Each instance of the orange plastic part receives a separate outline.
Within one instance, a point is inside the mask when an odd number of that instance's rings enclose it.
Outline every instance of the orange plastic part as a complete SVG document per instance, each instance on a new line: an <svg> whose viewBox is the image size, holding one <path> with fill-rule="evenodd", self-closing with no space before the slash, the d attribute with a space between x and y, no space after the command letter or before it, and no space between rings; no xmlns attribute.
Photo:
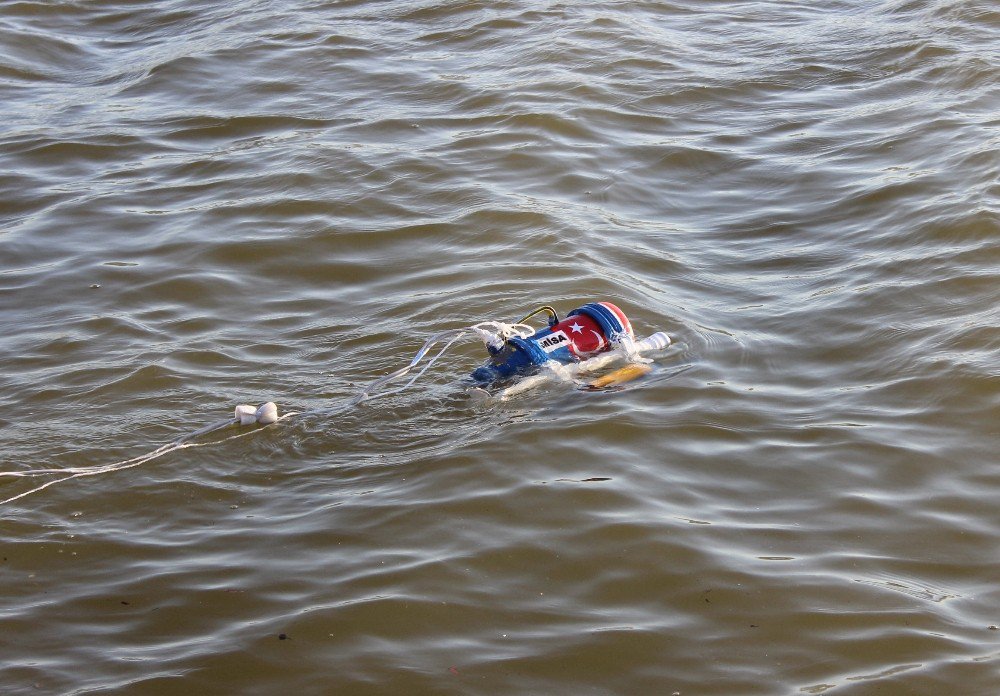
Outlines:
<svg viewBox="0 0 1000 696"><path fill-rule="evenodd" d="M592 380L588 385L592 388L600 388L622 384L633 380L649 373L652 368L644 364L631 364Z"/></svg>

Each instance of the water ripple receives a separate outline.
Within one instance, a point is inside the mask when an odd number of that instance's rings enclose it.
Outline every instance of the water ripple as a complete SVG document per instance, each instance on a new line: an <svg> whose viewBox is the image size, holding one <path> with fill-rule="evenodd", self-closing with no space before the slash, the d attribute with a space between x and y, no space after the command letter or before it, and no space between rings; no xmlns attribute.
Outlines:
<svg viewBox="0 0 1000 696"><path fill-rule="evenodd" d="M168 455L131 470L66 482L4 508L2 571L11 595L0 614L7 641L0 679L12 692L274 693L276 685L309 693L837 693L871 689L907 693L993 693L997 664L995 611L997 356L996 32L1000 16L990 2L775 3L384 2L9 2L0 25L1 104L0 301L0 440L7 470L120 462L230 414L235 403L277 400L283 409L317 409L311 416ZM676 341L647 378L616 391L545 390L490 408L468 399L462 378L485 357L479 346L458 346L416 390L332 416L360 387L406 362L431 332L488 318L512 321L542 302L567 310L593 298L618 301L641 334L665 329ZM30 488L24 480L2 481L2 498Z"/></svg>

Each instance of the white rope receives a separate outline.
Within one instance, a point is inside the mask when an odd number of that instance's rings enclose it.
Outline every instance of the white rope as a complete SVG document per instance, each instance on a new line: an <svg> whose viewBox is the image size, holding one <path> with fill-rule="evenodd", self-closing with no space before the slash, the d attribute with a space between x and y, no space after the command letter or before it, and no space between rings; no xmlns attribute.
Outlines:
<svg viewBox="0 0 1000 696"><path fill-rule="evenodd" d="M534 334L536 330L528 325L487 321L466 327L439 332L428 338L409 364L374 381L345 403L336 408L279 414L275 402L267 402L257 407L244 404L236 406L233 417L207 425L145 454L111 464L77 467L0 471L0 477L25 478L48 476L61 476L36 487L0 501L0 505L10 503L70 479L93 476L136 467L178 450L217 444L253 434L256 429L207 442L193 442L197 438L232 426L258 424L266 426L285 420L308 415L338 415L364 402L400 393L414 384L451 346L469 334L476 334L490 347L499 348L511 337L525 338ZM671 341L665 334L658 333L637 343L623 333L612 337L614 350L580 363L563 365L551 360L545 363L540 374L526 378L500 393L497 398L501 401L552 379L573 383L578 375L598 369L617 360L648 362L640 353L665 348ZM410 374L438 343L444 345L405 384L386 390L389 384Z"/></svg>
<svg viewBox="0 0 1000 696"><path fill-rule="evenodd" d="M332 415L341 413L361 403L401 392L413 384L458 340L472 333L487 341L499 339L503 341L512 336L524 337L535 332L531 327L523 324L505 324L501 322L484 322L467 327L440 332L428 338L408 365L376 380L338 408L279 414L275 403L267 402L257 407L244 404L236 406L233 417L206 426L142 455L110 464L79 467L33 469L18 471L0 471L0 477L27 478L57 475L61 477L0 501L0 506L15 501L59 483L76 478L93 476L136 467L167 454L183 449L216 444L252 434L255 430L238 433L222 439L199 443L192 442L197 438L236 424L245 425L260 424L265 426L292 418L308 415ZM437 344L443 341L444 345L420 370L401 386L386 390L387 385L409 374Z"/></svg>
<svg viewBox="0 0 1000 696"><path fill-rule="evenodd" d="M480 336L489 349L496 351L502 348L507 339L513 337L526 338L534 334L536 330L527 324L506 324L501 322L489 321L474 325L468 328Z"/></svg>

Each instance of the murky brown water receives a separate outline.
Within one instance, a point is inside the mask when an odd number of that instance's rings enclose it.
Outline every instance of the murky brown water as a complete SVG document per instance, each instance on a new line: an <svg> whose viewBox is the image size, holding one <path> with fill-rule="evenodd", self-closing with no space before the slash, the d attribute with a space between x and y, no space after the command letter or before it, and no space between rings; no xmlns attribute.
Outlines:
<svg viewBox="0 0 1000 696"><path fill-rule="evenodd" d="M662 328L678 341L649 377L610 393L554 388L485 407L468 399L461 380L483 357L471 342L448 354L414 390L339 415L293 420L232 441L172 453L129 470L70 480L0 507L0 692L7 694L996 694L1000 680L1000 471L998 463L1000 312L1000 11L992 0L844 2L135 2L9 2L0 7L0 451L4 470L106 464L135 456L229 414L236 403L275 400L285 409L329 409L408 360L431 332L487 319L513 320L541 302L567 310L595 298L620 303L641 335ZM14 497L39 481L3 479L0 498Z"/></svg>

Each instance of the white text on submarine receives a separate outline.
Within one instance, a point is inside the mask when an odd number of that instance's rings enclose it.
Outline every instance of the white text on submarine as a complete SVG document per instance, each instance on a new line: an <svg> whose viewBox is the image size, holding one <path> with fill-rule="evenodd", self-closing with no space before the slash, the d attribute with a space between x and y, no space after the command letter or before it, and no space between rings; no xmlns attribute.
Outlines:
<svg viewBox="0 0 1000 696"><path fill-rule="evenodd" d="M564 332L558 331L547 336L543 339L537 342L540 347L546 352L551 352L559 348L564 343L568 342L568 338Z"/></svg>

